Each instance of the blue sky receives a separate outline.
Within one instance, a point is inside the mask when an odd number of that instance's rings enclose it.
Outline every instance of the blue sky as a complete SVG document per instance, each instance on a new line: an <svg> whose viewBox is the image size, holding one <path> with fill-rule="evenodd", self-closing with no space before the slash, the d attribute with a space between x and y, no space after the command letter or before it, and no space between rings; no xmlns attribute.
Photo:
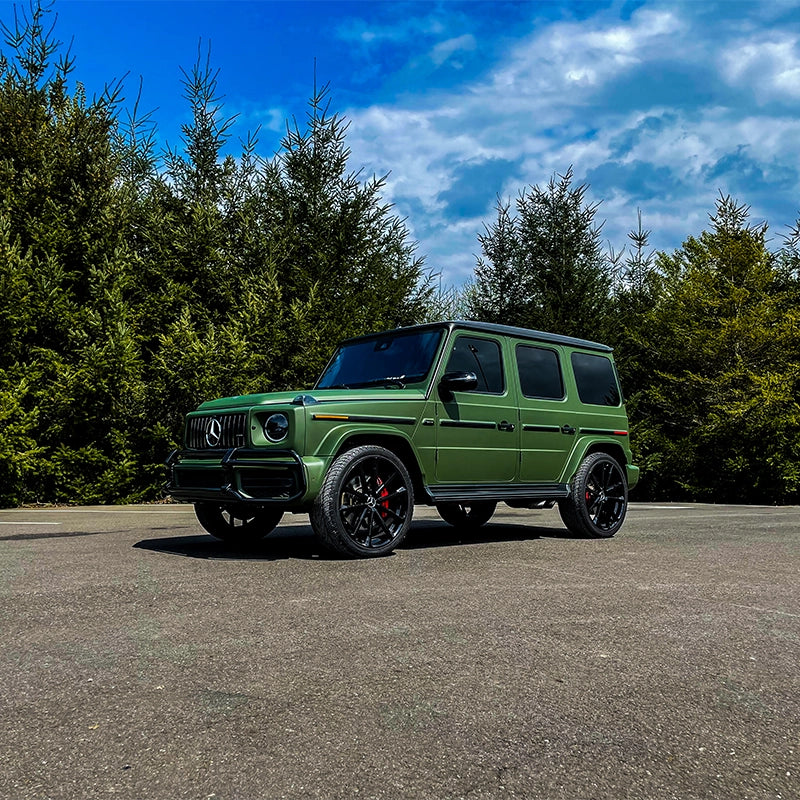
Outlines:
<svg viewBox="0 0 800 800"><path fill-rule="evenodd" d="M93 94L113 79L125 77L126 96L132 100L143 80L141 107L154 110L161 140L177 145L188 108L182 98L181 71L196 61L199 41L210 44L227 115L237 114L236 136L261 125L260 150L264 156L276 151L286 118L303 116L313 87L315 59L318 82L331 84L332 108L350 119L351 167L369 174L391 172L384 196L404 218L429 268L442 273L443 283L459 285L473 273L478 233L493 219L497 197L514 197L527 185L540 184L572 165L576 181L590 184L589 200L599 201L604 240L618 250L625 244L640 207L654 247L670 250L705 227L720 190L750 205L752 220L770 222L774 245L800 211L800 0L697 2L633 0L613 2L271 2L191 2L58 0L56 33L76 58L75 76ZM0 19L12 21L13 3L0 0Z"/></svg>

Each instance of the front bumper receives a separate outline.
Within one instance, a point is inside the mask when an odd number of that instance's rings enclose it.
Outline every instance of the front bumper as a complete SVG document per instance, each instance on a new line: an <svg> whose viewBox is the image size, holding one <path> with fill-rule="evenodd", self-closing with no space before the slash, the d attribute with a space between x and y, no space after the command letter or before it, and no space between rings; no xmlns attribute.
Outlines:
<svg viewBox="0 0 800 800"><path fill-rule="evenodd" d="M303 463L299 455L291 450L262 450L239 447L225 450L174 450L166 461L167 473L165 492L177 500L263 505L268 504L288 505L299 500L306 493L307 483Z"/></svg>

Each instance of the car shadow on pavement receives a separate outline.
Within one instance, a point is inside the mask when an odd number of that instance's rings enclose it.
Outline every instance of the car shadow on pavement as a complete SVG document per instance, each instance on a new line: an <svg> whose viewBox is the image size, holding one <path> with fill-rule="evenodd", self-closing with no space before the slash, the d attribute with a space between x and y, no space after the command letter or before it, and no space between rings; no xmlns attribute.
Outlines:
<svg viewBox="0 0 800 800"><path fill-rule="evenodd" d="M134 544L135 548L201 559L223 559L265 561L292 559L340 560L338 556L328 553L320 544L308 525L284 525L256 544L247 547L231 545L204 534L144 539ZM474 531L458 529L439 521L422 520L413 523L404 542L398 547L399 551L476 545L497 542L531 541L542 538L558 538L571 539L576 538L564 528L540 527L499 523L487 525Z"/></svg>
<svg viewBox="0 0 800 800"><path fill-rule="evenodd" d="M287 559L314 559L329 560L334 557L325 552L307 524L306 525L282 526L260 542L247 546L238 546L223 542L205 534L145 539L134 544L134 548L195 558L218 560L222 559L268 561Z"/></svg>
<svg viewBox="0 0 800 800"><path fill-rule="evenodd" d="M444 522L426 520L413 524L405 540L398 549L424 549L440 547L475 545L496 542L514 542L531 541L543 538L557 538L572 539L577 538L564 528L546 527L539 527L528 524L490 523L475 530L462 529L456 528Z"/></svg>

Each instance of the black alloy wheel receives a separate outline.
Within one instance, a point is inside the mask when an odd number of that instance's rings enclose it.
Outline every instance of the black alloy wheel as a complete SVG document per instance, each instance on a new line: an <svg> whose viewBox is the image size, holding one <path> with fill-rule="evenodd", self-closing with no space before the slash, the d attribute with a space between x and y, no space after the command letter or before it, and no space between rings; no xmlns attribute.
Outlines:
<svg viewBox="0 0 800 800"><path fill-rule="evenodd" d="M559 511L563 521L570 531L579 536L594 538L607 538L612 536L620 529L626 516L628 499L627 483L623 469L617 460L604 452L596 452L586 457L576 473L571 485L569 498L559 501Z"/></svg>
<svg viewBox="0 0 800 800"><path fill-rule="evenodd" d="M231 504L222 505L211 502L196 502L195 507L195 514L202 527L211 535L230 544L243 545L252 545L267 536L279 524L284 512L282 508L252 508L247 506Z"/></svg>
<svg viewBox="0 0 800 800"><path fill-rule="evenodd" d="M326 475L310 515L311 523L316 534L328 548L339 554L364 557L385 555L399 545L406 535L413 513L413 487L408 471L402 461L392 452L382 447L369 445L353 448L337 457Z"/></svg>

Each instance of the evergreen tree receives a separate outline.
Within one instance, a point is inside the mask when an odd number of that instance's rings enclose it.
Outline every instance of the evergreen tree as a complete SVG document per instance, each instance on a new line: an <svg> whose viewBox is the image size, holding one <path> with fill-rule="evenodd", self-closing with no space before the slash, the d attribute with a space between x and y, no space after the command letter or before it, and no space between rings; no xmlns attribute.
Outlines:
<svg viewBox="0 0 800 800"><path fill-rule="evenodd" d="M324 91L314 97L306 129L291 127L276 158L259 158L255 136L244 142L239 159L225 156L229 124L217 93L217 75L202 56L184 78L193 120L183 128L183 147L158 158L151 117L138 115L138 102L126 120L118 118L118 94L112 91L89 101L79 83L70 89L71 61L57 58L59 43L52 36L48 5L36 1L7 34L0 63L0 336L0 503L46 500L104 502L157 496L164 456L178 441L185 413L210 397L304 385L313 380L338 338L420 319L429 289L404 225L380 199L383 179L362 180L347 169L346 124L326 109Z"/></svg>
<svg viewBox="0 0 800 800"><path fill-rule="evenodd" d="M662 291L662 276L656 266L655 252L649 248L650 231L643 227L641 210L637 214L637 227L628 233L629 246L628 255L614 281L609 305L606 342L615 348L615 358L624 390L630 393L649 379L652 366L650 353L642 345L642 326ZM629 413L632 407L629 403Z"/></svg>
<svg viewBox="0 0 800 800"><path fill-rule="evenodd" d="M720 198L709 230L687 240L673 255L658 254L657 267L662 276L659 294L651 311L644 316L637 345L649 356L649 378L642 369L633 399L634 436L644 474L643 490L654 496L740 502L797 500L800 483L800 363L797 332L800 321L796 278L786 271L766 247L767 226L748 224L748 209L726 196Z"/></svg>
<svg viewBox="0 0 800 800"><path fill-rule="evenodd" d="M359 171L349 171L350 151L345 142L348 125L339 115L330 113L326 86L312 96L304 129L295 122L288 127L279 152L264 175L265 201L261 218L285 299L303 333L287 340L281 371L285 382L301 385L312 381L329 356L332 343L348 336L417 322L424 317L426 304L432 294L431 278L423 272L423 260L415 255L416 245L409 241L406 226L380 198L387 176L362 180Z"/></svg>
<svg viewBox="0 0 800 800"><path fill-rule="evenodd" d="M479 238L483 255L478 262L470 315L483 321L505 322L531 328L590 338L602 338L611 282L610 262L600 247L600 228L594 224L598 204L585 204L586 185L572 187L573 172L571 167L564 175L553 176L544 189L535 185L520 193L516 202L516 214L512 215L509 203L499 203L497 220Z"/></svg>
<svg viewBox="0 0 800 800"><path fill-rule="evenodd" d="M59 45L47 24L50 7L36 3L11 29L5 28L7 51L0 62L0 249L4 250L0 278L6 290L0 298L0 324L6 337L0 360L0 393L4 407L0 438L17 442L15 453L6 460L0 495L5 502L39 499L113 499L130 494L135 484L131 467L135 459L126 437L126 418L140 389L140 369L135 338L125 297L130 256L121 234L115 163L110 144L116 98L113 93L88 101L80 84L70 93L67 85L72 63L63 58L53 63Z"/></svg>

